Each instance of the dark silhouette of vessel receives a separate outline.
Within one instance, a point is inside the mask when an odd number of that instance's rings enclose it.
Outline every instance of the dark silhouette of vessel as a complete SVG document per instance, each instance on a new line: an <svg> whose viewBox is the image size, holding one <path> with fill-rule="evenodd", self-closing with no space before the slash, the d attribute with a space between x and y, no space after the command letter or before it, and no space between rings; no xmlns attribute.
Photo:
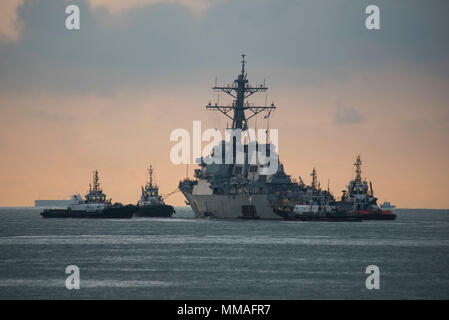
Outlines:
<svg viewBox="0 0 449 320"><path fill-rule="evenodd" d="M371 182L368 189L368 184L366 180L362 180L361 173L361 166L362 162L359 154L354 164L356 176L355 179L349 182L347 190L343 190L342 200L335 203L336 207L341 211L357 213L361 214L363 220L396 220L396 215L390 210L382 210L377 204L377 198L375 197Z"/></svg>
<svg viewBox="0 0 449 320"><path fill-rule="evenodd" d="M110 199L106 201L106 196L100 187L99 179L97 170L95 170L93 174L93 184L89 186L89 191L85 196L84 200L80 194L76 194L71 197L70 203L67 209L46 209L40 214L44 218L97 218L120 219L128 219L132 217L137 208L135 205L127 205L125 206L120 203L116 203L112 204Z"/></svg>
<svg viewBox="0 0 449 320"><path fill-rule="evenodd" d="M146 184L145 187L141 187L142 192L141 197L137 205L137 209L133 216L140 217L171 217L175 211L173 206L165 204L164 200L159 194L159 189L158 185L153 185L153 169L150 164L149 173L149 180Z"/></svg>

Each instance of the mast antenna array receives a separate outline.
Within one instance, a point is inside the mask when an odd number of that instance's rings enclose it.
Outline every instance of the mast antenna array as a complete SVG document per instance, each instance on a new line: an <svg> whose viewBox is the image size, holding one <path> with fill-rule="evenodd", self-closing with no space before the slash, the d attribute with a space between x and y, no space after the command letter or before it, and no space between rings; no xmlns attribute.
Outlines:
<svg viewBox="0 0 449 320"><path fill-rule="evenodd" d="M93 175L93 191L101 191L100 186L98 172L98 170L94 170Z"/></svg>
<svg viewBox="0 0 449 320"><path fill-rule="evenodd" d="M233 83L232 85L220 86L215 85L212 89L218 92L224 92L234 98L233 102L231 106L222 106L217 103L213 106L210 102L206 107L207 110L213 110L221 112L227 117L232 120L232 129L235 130L237 129L248 130L248 120L265 110L275 110L276 108L273 103L269 106L253 106L246 102L245 104L245 100L255 93L260 92L264 92L268 89L265 85L265 83L254 87L248 84L247 75L245 71L245 54L242 54L242 65L241 72ZM252 114L248 117L244 114L248 109ZM233 112L233 114L229 113Z"/></svg>
<svg viewBox="0 0 449 320"><path fill-rule="evenodd" d="M357 181L361 181L361 166L362 162L361 159L361 155L359 154L357 158L355 163L354 164L355 168L356 176L355 180Z"/></svg>
<svg viewBox="0 0 449 320"><path fill-rule="evenodd" d="M152 187L153 187L153 169L151 163L148 170L149 178L149 186Z"/></svg>

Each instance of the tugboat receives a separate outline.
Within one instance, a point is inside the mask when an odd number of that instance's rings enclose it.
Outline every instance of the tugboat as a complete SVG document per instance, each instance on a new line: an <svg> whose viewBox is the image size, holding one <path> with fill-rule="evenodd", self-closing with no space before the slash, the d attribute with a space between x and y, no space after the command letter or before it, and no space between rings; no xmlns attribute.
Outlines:
<svg viewBox="0 0 449 320"><path fill-rule="evenodd" d="M389 210L381 210L377 204L377 199L374 194L371 182L368 190L368 185L366 180L362 181L361 172L361 166L362 162L359 154L354 164L356 176L354 180L350 181L347 190L343 190L341 201L335 203L338 210L356 213L361 213L363 220L396 220L396 215Z"/></svg>
<svg viewBox="0 0 449 320"><path fill-rule="evenodd" d="M311 173L312 179L311 186L305 186L305 190L303 198L298 201L299 202L292 207L287 201L282 207L274 211L286 220L313 221L331 221L333 222L344 221L348 222L353 221L362 221L362 213L357 212L337 210L337 208L334 204L334 198L329 190L321 190L320 184L317 180L317 175L315 167ZM300 177L301 185L305 185Z"/></svg>
<svg viewBox="0 0 449 320"><path fill-rule="evenodd" d="M165 204L162 198L159 194L159 188L157 185L153 185L153 169L150 164L149 172L149 181L146 183L145 188L141 187L142 191L141 198L137 204L137 210L134 214L134 216L139 217L171 217L175 211L174 210L173 206Z"/></svg>
<svg viewBox="0 0 449 320"><path fill-rule="evenodd" d="M118 219L131 218L137 208L133 205L128 205L124 206L120 203L111 204L111 199L106 200L106 196L100 187L99 179L97 169L93 173L93 184L89 184L89 191L85 196L84 200L80 194L76 194L71 197L70 203L67 209L46 209L40 214L44 218L111 218Z"/></svg>
<svg viewBox="0 0 449 320"><path fill-rule="evenodd" d="M284 217L285 220L306 221L318 221L341 222L359 222L363 220L362 214L357 212L345 211L338 210L333 206L328 205L324 206L316 205L295 205L292 211L284 211L280 209L277 210L277 213Z"/></svg>

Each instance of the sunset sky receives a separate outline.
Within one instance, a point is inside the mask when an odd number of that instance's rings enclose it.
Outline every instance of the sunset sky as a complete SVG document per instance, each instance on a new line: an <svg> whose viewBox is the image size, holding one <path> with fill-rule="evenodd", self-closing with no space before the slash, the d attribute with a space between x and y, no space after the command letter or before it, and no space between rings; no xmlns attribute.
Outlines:
<svg viewBox="0 0 449 320"><path fill-rule="evenodd" d="M94 169L99 169L101 185L109 198L125 203L136 203L140 196L140 186L146 182L148 164L153 164L156 180L163 194L173 191L186 175L186 165L175 165L170 162L170 132L178 127L192 131L192 120L201 120L204 128L225 128L228 122L223 115L204 110L207 103L216 101L218 95L211 90L217 76L219 85L233 82L240 70L241 52L247 55L246 69L250 83L257 84L267 80L269 103L274 102L279 109L271 114L270 127L279 129L279 154L287 173L310 184L310 173L314 166L323 187L330 178L330 190L338 197L352 176L354 159L361 152L363 162L362 175L372 182L376 197L404 208L449 208L449 34L449 1L401 0L394 1L312 0L284 1L252 0L127 0L83 0L79 1L7 0L0 3L0 206L31 206L34 199L67 199L75 192L86 193ZM82 29L70 31L65 28L65 7L70 4L79 5ZM365 8L371 4L379 5L381 30L367 30ZM184 205L183 196L179 193L168 198L167 202L174 205ZM264 104L264 94L250 98L250 102ZM258 127L267 126L262 113L257 120ZM220 94L220 103L231 103L230 99Z"/></svg>

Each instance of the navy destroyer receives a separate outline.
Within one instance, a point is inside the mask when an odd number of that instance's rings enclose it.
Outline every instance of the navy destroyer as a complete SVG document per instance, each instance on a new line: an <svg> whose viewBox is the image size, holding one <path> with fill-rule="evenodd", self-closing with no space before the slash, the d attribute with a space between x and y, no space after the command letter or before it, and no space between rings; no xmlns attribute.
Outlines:
<svg viewBox="0 0 449 320"><path fill-rule="evenodd" d="M85 196L85 200L80 194L76 194L71 197L70 203L67 209L46 209L40 214L44 218L113 218L118 219L127 218L131 218L138 207L131 205L124 206L120 203L112 203L111 199L107 200L105 195L100 187L98 172L96 169L93 173L93 183L89 185L89 191Z"/></svg>
<svg viewBox="0 0 449 320"><path fill-rule="evenodd" d="M381 211L372 192L368 193L367 183L361 179L361 161L359 157L356 163L357 172L356 179L351 182L341 201L336 201L329 189L323 191L317 179L316 168L312 172L312 183L307 186L299 176L299 183L284 171L284 167L279 159L276 147L268 138L268 127L266 143L260 143L248 134L241 150L243 154L240 162L236 161L237 143L242 132L248 131L248 120L262 112L266 112L265 119L276 109L273 103L269 106L254 106L246 100L255 93L265 92L268 88L264 85L253 86L249 84L245 70L245 55L243 55L241 71L231 85L223 86L215 86L211 89L228 94L233 98L232 104L226 106L208 103L206 109L220 112L233 121L229 140L221 140L209 156L200 158L198 162L200 168L194 169L194 179L187 178L179 182L178 188L183 194L197 217L256 219L278 219L312 221L358 221L370 219L392 220L396 217L389 211ZM258 157L261 152L271 159L267 163L254 162L255 152ZM277 170L268 174L266 168L272 165L274 160ZM232 161L228 162L225 154L231 150Z"/></svg>
<svg viewBox="0 0 449 320"><path fill-rule="evenodd" d="M148 171L149 175L149 181L145 185L145 187L141 186L141 197L137 204L137 210L134 214L134 216L139 217L171 217L175 211L173 207L170 205L165 204L163 198L159 194L159 187L153 184L153 169L151 164Z"/></svg>
<svg viewBox="0 0 449 320"><path fill-rule="evenodd" d="M242 64L240 73L232 85L222 86L215 86L211 89L225 93L234 98L232 104L226 106L210 103L206 106L207 110L219 111L232 120L231 139L221 141L214 149L209 157L201 158L199 162L199 168L194 170L194 179L187 178L181 181L178 186L197 217L204 217L240 219L286 219L286 211L281 208L293 208L296 203L303 201L307 195L311 196L319 194L323 202L333 198L328 191L307 188L303 183L300 184L289 175L285 173L283 164L280 162L275 145L267 138L265 144L254 140L243 142L243 161L236 161L237 138L233 133L248 131L248 120L262 112L266 112L265 118L269 117L271 112L276 109L274 104L267 106L257 106L250 104L246 99L256 93L265 92L268 88L264 85L250 86L245 69L245 55L243 55ZM261 153L270 158L269 163L254 162L254 153ZM274 164L277 169L274 173L267 174L266 168ZM221 151L221 157L219 163L210 160L212 158L217 159L216 151ZM226 161L226 151L232 151L232 161Z"/></svg>

